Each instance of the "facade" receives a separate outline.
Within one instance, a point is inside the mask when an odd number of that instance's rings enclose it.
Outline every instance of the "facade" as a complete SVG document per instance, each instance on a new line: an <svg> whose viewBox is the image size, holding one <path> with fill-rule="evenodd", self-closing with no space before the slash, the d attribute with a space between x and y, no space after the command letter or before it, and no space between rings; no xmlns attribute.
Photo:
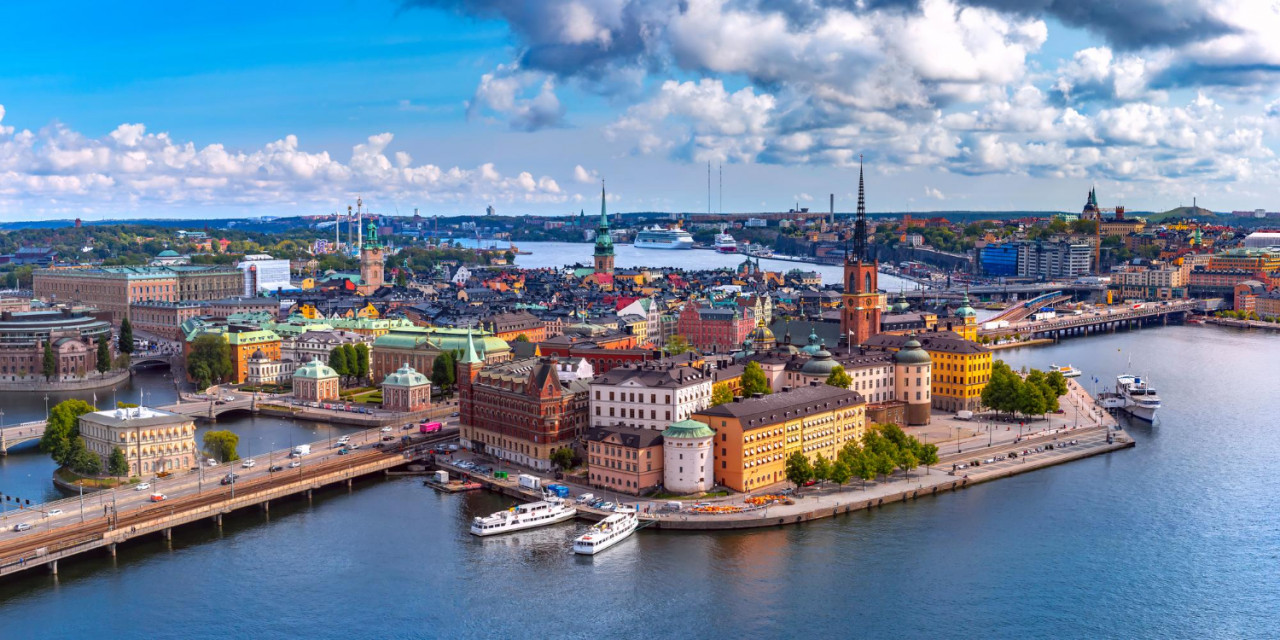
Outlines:
<svg viewBox="0 0 1280 640"><path fill-rule="evenodd" d="M658 488L663 482L663 434L659 431L626 427L593 427L587 431L585 438L587 451L588 479L591 486L626 494L635 495Z"/></svg>
<svg viewBox="0 0 1280 640"><path fill-rule="evenodd" d="M284 259L275 259L266 254L246 255L236 266L242 273L243 287L241 295L250 297L256 296L261 292L273 293L281 289L292 289L290 278L291 273L289 261Z"/></svg>
<svg viewBox="0 0 1280 640"><path fill-rule="evenodd" d="M120 448L129 462L129 476L146 476L163 471L186 470L198 465L200 457L195 442L195 426L193 420L185 416L147 407L89 412L79 417L79 432L89 450L99 456L105 473L112 450Z"/></svg>
<svg viewBox="0 0 1280 640"><path fill-rule="evenodd" d="M323 402L337 399L339 395L339 376L334 370L319 360L314 360L298 368L293 375L293 394L296 399L303 402Z"/></svg>
<svg viewBox="0 0 1280 640"><path fill-rule="evenodd" d="M243 383L247 381L249 373L249 360L255 356L278 362L281 358L281 338L271 330L246 330L227 333L223 334L231 348L231 357L233 368L233 382L238 383Z"/></svg>
<svg viewBox="0 0 1280 640"><path fill-rule="evenodd" d="M141 301L168 302L213 300L241 295L243 287L243 277L240 271L230 267L210 266L174 265L166 266L79 268L60 268L38 269L33 273L33 290L37 297L52 301L93 306L112 314L112 321L117 323L130 314L130 304Z"/></svg>
<svg viewBox="0 0 1280 640"><path fill-rule="evenodd" d="M757 323L751 310L744 311L735 305L731 308L704 306L695 300L691 300L684 305L679 315L676 333L684 337L692 347L704 352L730 352L739 348Z"/></svg>
<svg viewBox="0 0 1280 640"><path fill-rule="evenodd" d="M295 368L316 358L326 362L333 349L346 344L370 344L374 341L373 337L353 332L334 329L310 329L296 336L282 340L281 349L281 358ZM372 361L372 352L369 359Z"/></svg>
<svg viewBox="0 0 1280 640"><path fill-rule="evenodd" d="M975 410L981 407L981 394L990 378L992 362L991 351L979 344L965 340L948 331L922 333L915 336L903 336L883 334L870 342L868 347L897 352L905 347L910 340L917 340L930 357L932 378L930 386L930 393L932 408L943 411ZM909 390L913 401L917 390L913 387ZM904 389L897 389L900 398Z"/></svg>
<svg viewBox="0 0 1280 640"><path fill-rule="evenodd" d="M388 411L403 412L423 411L430 408L431 392L431 385L426 376L406 364L393 373L387 376L382 383L382 407Z"/></svg>
<svg viewBox="0 0 1280 640"><path fill-rule="evenodd" d="M621 425L660 431L672 423L681 421L710 404L714 376L708 371L667 361L657 361L614 368L595 377L590 383L590 425L596 427Z"/></svg>
<svg viewBox="0 0 1280 640"><path fill-rule="evenodd" d="M172 340L181 340L183 336L181 325L188 320L203 313L203 306L196 302L140 301L129 304L129 317L135 331L141 331Z"/></svg>
<svg viewBox="0 0 1280 640"><path fill-rule="evenodd" d="M96 375L98 340L111 340L111 324L108 320L68 311L39 311L35 312L0 312L0 380L11 382L29 381L38 382L44 381L43 368L44 345L51 342L57 362L54 380L70 381ZM113 347L110 352L114 356L117 352Z"/></svg>
<svg viewBox="0 0 1280 640"><path fill-rule="evenodd" d="M1093 249L1090 244L1059 241L1026 241L1016 243L1018 251L1018 276L1046 280L1084 276L1090 274L1093 258Z"/></svg>
<svg viewBox="0 0 1280 640"><path fill-rule="evenodd" d="M537 317L527 311L515 311L517 312L495 314L488 317L482 323L483 328L502 340L512 342L522 335L526 337L530 342L541 342L547 338L545 326Z"/></svg>
<svg viewBox="0 0 1280 640"><path fill-rule="evenodd" d="M211 301L243 295L243 273L233 267L223 266L207 266L186 265L169 267L177 276L178 301Z"/></svg>
<svg viewBox="0 0 1280 640"><path fill-rule="evenodd" d="M670 425L662 433L663 459L663 485L667 492L681 494L698 494L708 492L714 485L714 431L704 423L693 420L684 420Z"/></svg>
<svg viewBox="0 0 1280 640"><path fill-rule="evenodd" d="M812 461L820 455L832 461L848 441L862 438L865 428L865 401L857 393L820 384L756 398L737 398L732 402L705 409L695 414L692 419L707 425L714 431L715 483L743 493L761 490L786 480L785 461L792 453L801 452Z"/></svg>
<svg viewBox="0 0 1280 640"><path fill-rule="evenodd" d="M981 249L980 258L980 263L983 274L992 277L1013 277L1018 275L1018 246L1013 243L1002 243L1000 244L989 244Z"/></svg>
<svg viewBox="0 0 1280 640"><path fill-rule="evenodd" d="M269 358L260 348L246 362L247 371L245 383L257 386L279 384L284 377L284 364L280 361Z"/></svg>

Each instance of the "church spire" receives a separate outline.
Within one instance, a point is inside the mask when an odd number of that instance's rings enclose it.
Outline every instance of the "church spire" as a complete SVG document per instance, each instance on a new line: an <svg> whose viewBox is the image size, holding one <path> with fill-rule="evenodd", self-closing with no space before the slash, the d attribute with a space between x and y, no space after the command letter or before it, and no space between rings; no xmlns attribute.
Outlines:
<svg viewBox="0 0 1280 640"><path fill-rule="evenodd" d="M867 238L867 233L865 201L864 176L862 162L862 158L860 154L858 195L855 225L853 259L859 262L866 260Z"/></svg>
<svg viewBox="0 0 1280 640"><path fill-rule="evenodd" d="M601 210L600 219L600 228L606 230L609 228L606 208L606 197L605 186L602 180Z"/></svg>

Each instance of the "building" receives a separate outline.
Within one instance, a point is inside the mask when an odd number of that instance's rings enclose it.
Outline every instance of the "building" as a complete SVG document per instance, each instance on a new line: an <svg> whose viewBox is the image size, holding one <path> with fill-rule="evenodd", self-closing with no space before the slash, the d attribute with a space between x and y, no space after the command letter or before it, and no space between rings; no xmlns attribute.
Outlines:
<svg viewBox="0 0 1280 640"><path fill-rule="evenodd" d="M270 297L252 296L236 296L228 298L207 301L201 305L205 313L216 318L221 318L225 319L236 314L263 313L275 318L280 314L280 303L278 299Z"/></svg>
<svg viewBox="0 0 1280 640"><path fill-rule="evenodd" d="M714 485L714 431L704 423L693 420L682 420L668 426L662 433L663 461L663 483L665 491L678 494L698 494L708 492Z"/></svg>
<svg viewBox="0 0 1280 640"><path fill-rule="evenodd" d="M159 252L150 263L151 266L163 266L182 265L189 264L190 260L188 256L182 255L173 250L169 249Z"/></svg>
<svg viewBox="0 0 1280 640"><path fill-rule="evenodd" d="M597 277L597 282L607 289L611 288L615 254L606 211L605 189L602 185L602 193L600 222L596 233L593 257L594 271Z"/></svg>
<svg viewBox="0 0 1280 640"><path fill-rule="evenodd" d="M735 305L731 308L709 306L705 306L696 300L691 300L683 306L678 318L676 333L684 337L691 346L703 352L730 352L739 348L757 323L751 310L744 310Z"/></svg>
<svg viewBox="0 0 1280 640"><path fill-rule="evenodd" d="M146 476L160 472L187 470L199 465L200 457L195 441L195 426L192 418L148 407L131 408L89 412L79 417L79 432L89 450L99 456L105 473L108 468L109 459L115 448L121 449L129 465L128 476Z"/></svg>
<svg viewBox="0 0 1280 640"><path fill-rule="evenodd" d="M1018 247L1016 243L1003 243L999 244L988 244L980 250L980 265L983 274L990 277L1014 277L1018 275Z"/></svg>
<svg viewBox="0 0 1280 640"><path fill-rule="evenodd" d="M326 362L333 349L347 344L371 344L375 340L370 336L344 330L313 328L295 336L283 339L281 346L281 359L296 367L316 358ZM372 365L372 352L369 359Z"/></svg>
<svg viewBox="0 0 1280 640"><path fill-rule="evenodd" d="M233 382L237 384L247 382L249 371L249 360L257 354L270 360L277 361L281 360L281 339L276 333L270 330L233 330L222 334L230 346L233 369Z"/></svg>
<svg viewBox="0 0 1280 640"><path fill-rule="evenodd" d="M1254 232L1246 236L1244 240L1243 247L1247 249L1271 249L1280 253L1280 233L1274 232Z"/></svg>
<svg viewBox="0 0 1280 640"><path fill-rule="evenodd" d="M881 306L878 288L878 261L867 261L867 227L865 207L865 194L862 168L860 166L858 200L854 236L853 254L846 253L843 278L844 293L841 304L841 333L846 345L854 346L864 344L866 340L880 332Z"/></svg>
<svg viewBox="0 0 1280 640"><path fill-rule="evenodd" d="M397 412L411 412L424 411L430 408L431 392L431 385L427 377L406 363L395 372L386 376L382 384L382 406L385 410Z"/></svg>
<svg viewBox="0 0 1280 640"><path fill-rule="evenodd" d="M203 304L196 302L142 301L134 302L129 305L129 316L134 331L150 334L171 340L181 340L183 336L181 325L188 320L204 313Z"/></svg>
<svg viewBox="0 0 1280 640"><path fill-rule="evenodd" d="M371 220L368 226L367 235L360 250L360 283L356 290L363 295L369 295L376 291L384 285L384 247L380 244L375 223Z"/></svg>
<svg viewBox="0 0 1280 640"><path fill-rule="evenodd" d="M243 286L241 295L249 297L257 296L261 292L273 293L283 289L292 289L290 262L285 259L275 259L267 254L254 254L245 256L243 260L237 263L236 268L242 272Z"/></svg>
<svg viewBox="0 0 1280 640"><path fill-rule="evenodd" d="M714 379L709 370L682 365L672 361L655 361L641 364L616 367L596 376L590 383L590 425L594 427L623 425L660 431L672 423L684 420L697 411L709 406Z"/></svg>
<svg viewBox="0 0 1280 640"><path fill-rule="evenodd" d="M430 372L439 353L446 350L456 353L464 352L470 339L474 340L475 349L485 363L494 364L512 360L512 350L508 343L494 336L481 332L474 333L470 329L396 326L372 342L370 371L373 379L380 379L393 372L401 365L407 363L418 371Z"/></svg>
<svg viewBox="0 0 1280 640"><path fill-rule="evenodd" d="M663 433L659 431L629 427L593 427L588 430L585 437L587 452L588 480L591 486L626 494L635 495L656 489L663 483Z"/></svg>
<svg viewBox="0 0 1280 640"><path fill-rule="evenodd" d="M463 446L478 452L544 471L551 469L550 454L558 448L573 447L585 430L588 399L588 381L579 379L566 383L559 379L556 363L552 358L533 357L485 366L472 341L458 364L457 383L459 394L460 436Z"/></svg>
<svg viewBox="0 0 1280 640"><path fill-rule="evenodd" d="M908 336L881 334L867 344L868 348L881 349L897 352L908 346L909 341L916 340L929 355L931 363L929 393L933 409L944 411L975 410L981 407L981 394L990 378L992 362L991 351L979 344L963 339L949 331L937 331ZM895 389L899 397L906 391L914 401L917 390L923 395L923 390L914 385L910 388Z"/></svg>
<svg viewBox="0 0 1280 640"><path fill-rule="evenodd" d="M44 346L51 342L57 362L53 380L70 381L96 375L98 340L111 340L111 324L107 319L69 311L0 312L0 380L11 382L44 382L43 361ZM109 349L114 358L116 349Z"/></svg>
<svg viewBox="0 0 1280 640"><path fill-rule="evenodd" d="M480 326L505 342L513 342L522 335L530 342L541 342L547 338L545 326L537 317L527 311L518 311L514 312L494 314L486 318Z"/></svg>
<svg viewBox="0 0 1280 640"><path fill-rule="evenodd" d="M935 324L938 329L951 332L968 341L976 342L978 337L977 333L978 327L976 320L977 312L971 306L967 291L964 298L952 317L941 319Z"/></svg>
<svg viewBox="0 0 1280 640"><path fill-rule="evenodd" d="M245 384L258 386L279 384L284 377L284 364L277 359L271 359L259 348L250 357L246 363L247 372Z"/></svg>
<svg viewBox="0 0 1280 640"><path fill-rule="evenodd" d="M697 412L692 419L704 423L714 431L715 483L743 493L760 490L786 481L785 465L787 457L798 451L813 461L820 455L832 461L847 442L860 439L865 429L865 402L858 393L821 384L815 384L757 398L742 398Z"/></svg>
<svg viewBox="0 0 1280 640"><path fill-rule="evenodd" d="M237 269L227 266L201 265L185 265L166 267L177 275L178 301L210 301L240 296L243 290L243 274Z"/></svg>
<svg viewBox="0 0 1280 640"><path fill-rule="evenodd" d="M33 272L33 288L35 296L49 301L93 306L112 314L112 321L116 323L129 316L131 304L138 301L161 302L198 301L214 300L240 295L243 287L241 271L230 267L185 265L181 266L111 267L89 268L58 268L38 269Z"/></svg>
<svg viewBox="0 0 1280 640"><path fill-rule="evenodd" d="M1160 300L1185 298L1188 294L1188 270L1165 265L1127 265L1114 269L1111 273L1112 282L1119 287L1121 298L1126 299Z"/></svg>
<svg viewBox="0 0 1280 640"><path fill-rule="evenodd" d="M1093 257L1093 246L1087 243L1073 243L1065 241L1020 241L1016 245L1018 253L1017 264L1017 276L1042 280L1073 278L1090 274Z"/></svg>
<svg viewBox="0 0 1280 640"><path fill-rule="evenodd" d="M314 360L298 368L293 375L293 394L296 399L303 402L323 402L335 400L339 397L339 376L334 370L319 360Z"/></svg>

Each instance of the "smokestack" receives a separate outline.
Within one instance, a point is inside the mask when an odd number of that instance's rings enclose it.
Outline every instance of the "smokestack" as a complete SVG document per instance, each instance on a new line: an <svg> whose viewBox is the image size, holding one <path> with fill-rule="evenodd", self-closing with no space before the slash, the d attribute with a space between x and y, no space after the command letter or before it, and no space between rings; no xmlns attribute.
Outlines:
<svg viewBox="0 0 1280 640"><path fill-rule="evenodd" d="M829 200L830 222L833 226L835 224L834 211L834 193L829 194Z"/></svg>

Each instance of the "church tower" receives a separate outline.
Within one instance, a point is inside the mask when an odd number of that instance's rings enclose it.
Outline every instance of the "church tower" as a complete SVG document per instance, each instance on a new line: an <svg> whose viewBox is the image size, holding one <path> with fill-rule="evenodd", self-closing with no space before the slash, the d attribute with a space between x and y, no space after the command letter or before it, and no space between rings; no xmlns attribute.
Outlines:
<svg viewBox="0 0 1280 640"><path fill-rule="evenodd" d="M367 234L360 249L360 270L361 282L359 290L366 295L373 293L384 284L384 248L379 242L377 235L377 227L373 220L370 220Z"/></svg>
<svg viewBox="0 0 1280 640"><path fill-rule="evenodd" d="M852 347L863 344L869 338L879 333L881 314L878 289L878 261L867 261L867 232L863 170L860 162L858 201L852 252L847 252L844 268L844 293L842 299L841 329L848 346Z"/></svg>
<svg viewBox="0 0 1280 640"><path fill-rule="evenodd" d="M606 209L605 190L602 184L602 195L600 220L595 239L594 260L594 267L595 273L612 275L614 270L614 249L609 227Z"/></svg>

